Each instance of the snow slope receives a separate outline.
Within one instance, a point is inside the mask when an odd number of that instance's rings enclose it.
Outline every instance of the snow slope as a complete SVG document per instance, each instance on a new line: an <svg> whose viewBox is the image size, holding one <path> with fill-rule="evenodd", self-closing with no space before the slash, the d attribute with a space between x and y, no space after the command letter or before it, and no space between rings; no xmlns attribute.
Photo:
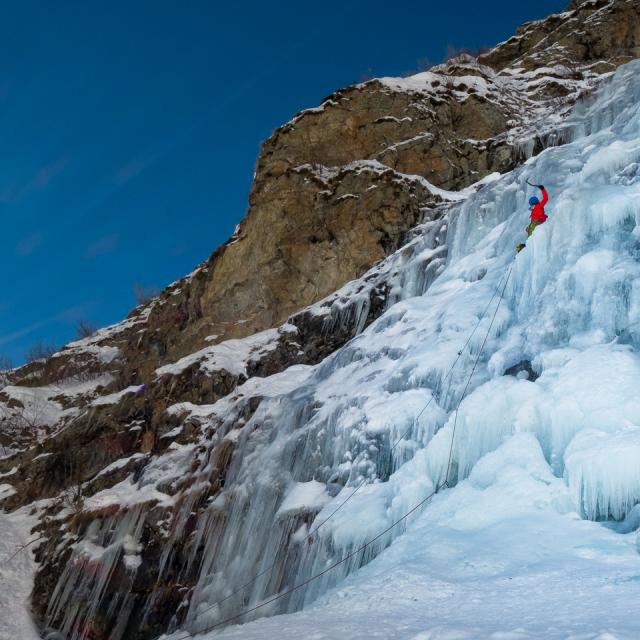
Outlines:
<svg viewBox="0 0 640 640"><path fill-rule="evenodd" d="M37 640L40 636L30 616L28 603L31 589L34 570L34 565L29 548L21 550L22 546L29 541L28 531L30 519L22 513L18 513L10 515L0 513L0 612L0 640Z"/></svg>
<svg viewBox="0 0 640 640"><path fill-rule="evenodd" d="M582 520L571 510L572 504L564 482L552 475L535 437L522 432L482 459L468 479L449 492L438 495L431 505L385 553L348 579L313 606L299 613L265 619L207 636L212 638L245 640L313 638L317 640L388 638L419 640L541 640L569 639L632 640L640 631L636 608L640 585L640 559L631 536L622 536L592 522Z"/></svg>
<svg viewBox="0 0 640 640"><path fill-rule="evenodd" d="M194 634L314 575L393 523L447 479L450 485L410 519L360 555L257 614L305 610L208 635L217 638L402 638L421 640L474 638L603 640L639 638L640 557L638 553L640 418L640 277L640 62L622 67L594 98L577 106L567 126L574 142L547 150L517 170L480 190L451 212L448 265L423 296L403 298L358 337L313 370L300 388L263 403L237 437L244 445L230 472L245 491L221 495L212 509L227 503L225 535L211 543L211 521L198 526L207 549L186 626ZM291 539L288 564L280 560L278 583L269 574L220 606L221 599L273 562L283 531L268 525L288 499L299 508L300 481L345 487L329 502L312 491L314 527L343 505L309 542L304 527ZM550 217L515 258L513 248L527 222L528 181L545 184L551 194ZM344 503L364 478L366 484ZM169 637L189 637L183 630Z"/></svg>

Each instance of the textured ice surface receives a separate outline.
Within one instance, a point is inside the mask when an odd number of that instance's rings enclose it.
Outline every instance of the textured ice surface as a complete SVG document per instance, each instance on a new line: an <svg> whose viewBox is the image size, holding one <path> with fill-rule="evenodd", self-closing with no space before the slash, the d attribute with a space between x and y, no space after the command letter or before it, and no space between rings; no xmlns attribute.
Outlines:
<svg viewBox="0 0 640 640"><path fill-rule="evenodd" d="M371 638L407 640L636 640L640 629L635 608L640 587L640 557L635 550L633 536L617 534L596 523L578 518L565 483L551 472L535 436L520 433L479 461L468 479L436 497L430 505L386 551L301 612L260 620L197 638L224 640L296 640L303 637L318 640L367 640ZM181 638L185 634L176 634L168 638Z"/></svg>
<svg viewBox="0 0 640 640"><path fill-rule="evenodd" d="M613 434L602 431L589 430L578 433L571 442L565 454L566 476L569 485L574 493L574 498L586 517L593 519L624 519L639 501L640 491L640 427L629 427Z"/></svg>

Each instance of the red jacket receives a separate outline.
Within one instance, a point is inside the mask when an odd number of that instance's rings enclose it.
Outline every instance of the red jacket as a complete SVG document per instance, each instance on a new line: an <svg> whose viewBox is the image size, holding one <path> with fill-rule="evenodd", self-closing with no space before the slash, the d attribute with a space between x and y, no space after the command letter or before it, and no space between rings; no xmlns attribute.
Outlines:
<svg viewBox="0 0 640 640"><path fill-rule="evenodd" d="M545 212L544 207L547 202L549 198L546 189L541 189L542 195L542 200L533 206L531 213L530 220L538 223L544 223L548 217Z"/></svg>

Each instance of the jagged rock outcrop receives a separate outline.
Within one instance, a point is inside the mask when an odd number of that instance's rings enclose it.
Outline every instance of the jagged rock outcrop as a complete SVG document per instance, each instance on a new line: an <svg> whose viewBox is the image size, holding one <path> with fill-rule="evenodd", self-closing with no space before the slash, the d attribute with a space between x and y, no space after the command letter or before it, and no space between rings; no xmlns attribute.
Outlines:
<svg viewBox="0 0 640 640"><path fill-rule="evenodd" d="M399 247L407 231L418 223L442 199L424 183L399 174L378 163L356 163L334 169L312 164L301 164L284 172L257 178L251 197L251 210L235 236L207 265L207 275L199 300L202 318L187 329L195 336L216 334L219 339L244 336L279 324L301 308L324 297L346 282L363 274L368 268ZM256 282L257 286L246 286L249 280ZM180 344L174 355L180 355Z"/></svg>
<svg viewBox="0 0 640 640"><path fill-rule="evenodd" d="M500 70L517 63L521 67L535 72L543 66L566 65L578 72L581 65L592 65L599 70L606 71L640 56L640 25L638 4L633 0L616 1L606 0L571 0L565 12L553 15L545 19L525 23L517 29L516 34L496 48L478 58L483 63Z"/></svg>

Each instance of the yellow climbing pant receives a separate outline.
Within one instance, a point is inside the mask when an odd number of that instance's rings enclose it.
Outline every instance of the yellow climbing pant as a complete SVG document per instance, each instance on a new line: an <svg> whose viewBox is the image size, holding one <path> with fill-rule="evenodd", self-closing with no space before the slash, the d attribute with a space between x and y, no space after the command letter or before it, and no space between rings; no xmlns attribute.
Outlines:
<svg viewBox="0 0 640 640"><path fill-rule="evenodd" d="M540 223L533 221L531 221L529 225L526 228L527 235L530 237L534 231L535 229Z"/></svg>

